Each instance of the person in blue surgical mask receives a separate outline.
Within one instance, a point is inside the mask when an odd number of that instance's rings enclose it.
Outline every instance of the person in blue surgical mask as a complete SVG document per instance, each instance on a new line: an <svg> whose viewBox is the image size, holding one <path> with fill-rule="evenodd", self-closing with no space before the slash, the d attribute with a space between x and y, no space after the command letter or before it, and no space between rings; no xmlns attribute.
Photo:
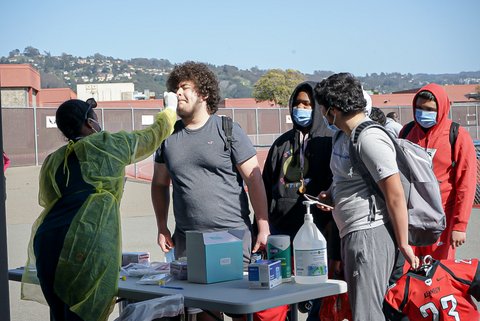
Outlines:
<svg viewBox="0 0 480 321"><path fill-rule="evenodd" d="M263 178L267 194L267 199L269 207L269 221L272 234L287 234L293 239L296 233L303 223L305 207L302 203L304 193L315 195L325 187L329 186L332 176L329 165L331 150L331 132L323 121L319 106L315 103L313 96L314 82L307 81L300 84L294 89L289 101L289 107L293 128L283 134L275 140L270 149L264 165ZM314 216L319 227L324 227L325 223L320 221L326 218L323 215Z"/></svg>
<svg viewBox="0 0 480 321"><path fill-rule="evenodd" d="M333 124L339 128L333 138L333 149L330 166L333 174L333 182L331 186L318 194L319 198L334 205L333 217L340 231L342 259L344 274L348 287L348 295L354 321L375 320L385 320L382 308L383 300L391 274L394 270L398 247L405 258L415 269L420 263L408 242L408 232L407 207L396 161L394 144L383 130L373 127L366 127L358 137L356 148L359 156L385 196L385 201L374 195L368 184L359 173L350 158L351 135L355 135L358 126L371 119L366 115L368 108L368 96L362 89L360 81L350 73L337 73L320 82L315 89L315 100L320 106L329 124Z"/></svg>
<svg viewBox="0 0 480 321"><path fill-rule="evenodd" d="M314 100L314 92L315 82L308 81L299 84L294 90L289 101L289 108L292 121L292 128L277 138L270 148L263 170L263 179L267 196L269 212L269 221L271 234L280 234L289 235L291 242L304 221L305 207L302 203L305 199L302 194L317 195L321 191L329 187L332 180L332 174L329 166L332 147L332 131L328 129L323 119L320 107ZM340 254L338 230L330 230L336 228L330 213L326 214L312 205L311 209L317 227L323 232L328 241L328 257L339 262Z"/></svg>
<svg viewBox="0 0 480 321"><path fill-rule="evenodd" d="M477 171L477 164L475 148L471 136L464 127L459 126L456 142L451 147L450 136L452 128L452 120L448 118L451 106L447 93L443 87L432 83L421 88L414 97L412 103L414 118L414 123L405 125L399 135L425 148L432 157L433 161L433 170L440 184L443 204L447 221L447 225L438 242L429 246L419 247L415 249L417 255L421 256L430 255L435 259L455 259L456 249L467 241L467 228L475 195Z"/></svg>

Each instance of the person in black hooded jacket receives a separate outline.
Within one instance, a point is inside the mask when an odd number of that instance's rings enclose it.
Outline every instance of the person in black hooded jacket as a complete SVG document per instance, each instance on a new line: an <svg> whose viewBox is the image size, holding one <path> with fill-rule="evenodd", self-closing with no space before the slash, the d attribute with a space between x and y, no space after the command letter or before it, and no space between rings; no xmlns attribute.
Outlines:
<svg viewBox="0 0 480 321"><path fill-rule="evenodd" d="M316 196L323 190L328 189L332 181L332 174L330 168L330 162L332 147L332 132L324 123L320 107L314 99L315 82L307 81L298 85L293 92L289 101L289 107L293 128L278 137L272 145L268 153L262 174L268 203L270 231L272 235L289 235L292 243L296 234L304 222L306 207L301 203L305 200L304 193ZM327 240L329 262L337 262L334 265L330 264L330 276L340 272L340 240L337 228L330 213L323 212L315 206L311 206L314 222ZM317 320L319 302L312 302L313 306L308 320ZM309 308L301 308L302 304L299 304L299 309L304 310Z"/></svg>
<svg viewBox="0 0 480 321"><path fill-rule="evenodd" d="M321 112L313 97L315 82L307 81L298 85L293 92L289 101L289 106L293 127L275 140L268 153L262 174L267 196L271 234L284 234L289 235L292 242L295 235L304 222L305 207L302 203L305 199L302 194L306 193L315 196L321 191L330 186L332 179L332 174L329 166L332 146L332 133L327 128L323 121ZM310 206L317 226L322 231L331 219L331 215L321 211L315 206Z"/></svg>

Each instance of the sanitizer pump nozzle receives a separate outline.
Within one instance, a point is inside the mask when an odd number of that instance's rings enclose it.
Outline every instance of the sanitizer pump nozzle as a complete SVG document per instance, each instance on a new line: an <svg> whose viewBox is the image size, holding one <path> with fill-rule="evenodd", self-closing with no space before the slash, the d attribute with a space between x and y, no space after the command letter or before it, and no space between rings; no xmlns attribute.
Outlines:
<svg viewBox="0 0 480 321"><path fill-rule="evenodd" d="M313 220L313 215L312 217L310 206L316 204L316 202L307 200L306 200L301 203L306 206L306 210L305 219Z"/></svg>

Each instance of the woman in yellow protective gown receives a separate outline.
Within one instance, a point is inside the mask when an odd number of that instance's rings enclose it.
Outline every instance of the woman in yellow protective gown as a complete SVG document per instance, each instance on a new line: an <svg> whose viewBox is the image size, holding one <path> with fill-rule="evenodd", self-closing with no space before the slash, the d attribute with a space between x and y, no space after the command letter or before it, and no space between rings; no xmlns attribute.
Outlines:
<svg viewBox="0 0 480 321"><path fill-rule="evenodd" d="M151 156L165 138L171 134L176 118L176 96L172 93L166 93L166 109L156 115L156 121L148 128L131 132L110 133L102 131L95 113L96 102L92 99L86 102L74 99L65 102L57 109L56 118L57 126L68 140L68 144L58 149L47 157L41 168L39 185L39 203L44 209L32 228L32 235L29 246L28 260L22 280L22 299L41 299L34 283L39 284L55 321L70 320L96 321L106 320L113 308L117 293L121 255L120 201L122 196L125 170L126 165L136 162Z"/></svg>

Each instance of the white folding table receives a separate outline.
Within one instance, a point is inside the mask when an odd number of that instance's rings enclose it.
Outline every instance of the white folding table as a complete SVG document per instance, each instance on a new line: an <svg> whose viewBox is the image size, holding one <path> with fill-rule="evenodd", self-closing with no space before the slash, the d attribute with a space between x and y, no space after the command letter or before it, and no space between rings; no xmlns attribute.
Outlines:
<svg viewBox="0 0 480 321"><path fill-rule="evenodd" d="M166 288L155 285L142 285L135 283L140 279L135 277L127 277L126 280L119 280L118 291L118 297L133 301L142 301L173 294L183 294L185 307L193 307L213 311L220 311L233 314L247 314L247 320L253 320L253 313L277 306L286 305L292 305L292 321L297 321L297 303L309 300L347 292L347 286L344 281L332 280L319 284L298 284L293 282L285 283L271 289L250 289L247 279L209 284L199 284L176 280L169 281L167 285L174 288ZM24 269L9 270L9 279L13 281L20 281Z"/></svg>

